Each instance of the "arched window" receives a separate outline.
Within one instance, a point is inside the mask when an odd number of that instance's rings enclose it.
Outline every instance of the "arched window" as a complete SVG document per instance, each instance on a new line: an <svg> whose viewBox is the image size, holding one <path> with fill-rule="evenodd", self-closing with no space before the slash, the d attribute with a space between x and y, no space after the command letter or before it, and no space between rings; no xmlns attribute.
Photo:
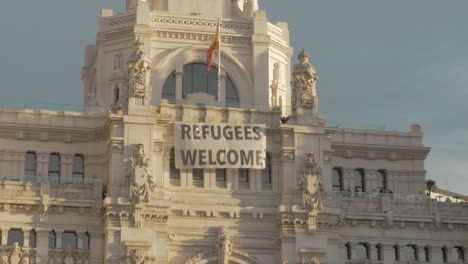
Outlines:
<svg viewBox="0 0 468 264"><path fill-rule="evenodd" d="M365 243L358 243L356 247L356 259L370 259L370 249L369 244Z"/></svg>
<svg viewBox="0 0 468 264"><path fill-rule="evenodd" d="M272 178L271 161L271 155L267 154L265 161L265 168L261 170L262 180L262 184L271 184L272 182Z"/></svg>
<svg viewBox="0 0 468 264"><path fill-rule="evenodd" d="M338 191L336 192L343 191L344 191L343 185L342 172L341 168L333 168L332 175L332 187L333 191Z"/></svg>
<svg viewBox="0 0 468 264"><path fill-rule="evenodd" d="M49 157L48 172L48 176L52 178L59 178L60 176L60 170L61 166L60 161L60 154L58 153L52 153Z"/></svg>
<svg viewBox="0 0 468 264"><path fill-rule="evenodd" d="M84 250L90 250L90 236L88 232L85 232L83 236L83 245L82 245Z"/></svg>
<svg viewBox="0 0 468 264"><path fill-rule="evenodd" d="M77 236L75 232L73 231L66 231L62 233L62 248L68 248L77 249Z"/></svg>
<svg viewBox="0 0 468 264"><path fill-rule="evenodd" d="M113 103L115 104L119 104L120 102L120 89L118 85L117 84L114 88L113 93Z"/></svg>
<svg viewBox="0 0 468 264"><path fill-rule="evenodd" d="M176 168L175 163L175 152L173 148L171 151L169 164L170 168L169 173L170 179L179 180L180 178L180 173L179 169Z"/></svg>
<svg viewBox="0 0 468 264"><path fill-rule="evenodd" d="M182 94L179 96L186 101L189 94L202 93L209 95L218 100L218 70L214 65L208 73L206 70L206 64L202 63L191 63L183 66L183 73L181 79L182 87L181 88ZM166 99L171 103L175 103L178 96L176 93L177 78L180 78L174 70L167 78L163 86L161 96L162 99ZM225 105L229 107L240 107L238 92L231 78L227 75L225 79L224 88L225 86Z"/></svg>
<svg viewBox="0 0 468 264"><path fill-rule="evenodd" d="M34 152L27 152L25 159L25 170L24 172L25 176L36 176L37 170L37 162L36 153Z"/></svg>
<svg viewBox="0 0 468 264"><path fill-rule="evenodd" d="M354 173L354 184L355 192L365 192L365 177L364 170L362 169L356 169Z"/></svg>
<svg viewBox="0 0 468 264"><path fill-rule="evenodd" d="M8 231L7 245L13 245L14 243L18 243L18 245L22 247L24 243L24 238L22 230L18 229L12 229Z"/></svg>
<svg viewBox="0 0 468 264"><path fill-rule="evenodd" d="M382 246L380 243L375 246L377 255L377 259L378 261L382 261L383 258L382 257L383 252L382 251Z"/></svg>
<svg viewBox="0 0 468 264"><path fill-rule="evenodd" d="M398 244L394 245L393 250L394 248L394 261L400 261L400 248Z"/></svg>
<svg viewBox="0 0 468 264"><path fill-rule="evenodd" d="M73 159L73 172L72 177L74 180L79 179L84 179L84 159L83 155L80 154L76 154Z"/></svg>
<svg viewBox="0 0 468 264"><path fill-rule="evenodd" d="M387 192L387 171L383 169L379 169L377 173L377 190L380 194L381 193Z"/></svg>
<svg viewBox="0 0 468 264"><path fill-rule="evenodd" d="M352 260L352 251L350 242L349 242L345 244L346 255L346 259L350 260L351 258Z"/></svg>
<svg viewBox="0 0 468 264"><path fill-rule="evenodd" d="M29 236L29 247L32 248L36 248L36 233L34 229L30 231Z"/></svg>
<svg viewBox="0 0 468 264"><path fill-rule="evenodd" d="M175 103L176 101L176 93L175 89L176 85L176 71L172 72L166 80L163 87L162 91L161 98L166 99L171 103Z"/></svg>
<svg viewBox="0 0 468 264"><path fill-rule="evenodd" d="M50 233L49 231L49 248L51 249L55 249L56 247L56 234L54 230L53 229Z"/></svg>

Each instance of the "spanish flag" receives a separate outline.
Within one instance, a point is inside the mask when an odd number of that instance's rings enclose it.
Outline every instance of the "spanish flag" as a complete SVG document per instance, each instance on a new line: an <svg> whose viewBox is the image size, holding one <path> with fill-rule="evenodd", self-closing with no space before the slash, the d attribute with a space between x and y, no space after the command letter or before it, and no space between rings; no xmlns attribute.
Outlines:
<svg viewBox="0 0 468 264"><path fill-rule="evenodd" d="M207 72L209 72L213 63L214 54L216 49L219 49L220 45L220 36L219 32L220 26L220 22L218 19L218 23L215 35L213 37L212 43L209 48L207 52Z"/></svg>

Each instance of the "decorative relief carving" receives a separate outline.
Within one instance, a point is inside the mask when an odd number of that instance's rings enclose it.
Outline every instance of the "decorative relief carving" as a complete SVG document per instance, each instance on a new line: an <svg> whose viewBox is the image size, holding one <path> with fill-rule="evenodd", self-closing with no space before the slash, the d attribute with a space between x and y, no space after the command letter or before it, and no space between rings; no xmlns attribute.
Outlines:
<svg viewBox="0 0 468 264"><path fill-rule="evenodd" d="M151 160L146 157L143 144L138 144L135 149L132 156L129 159L125 160L127 174L130 184L130 197L132 201L137 203L142 202L149 202L149 195L150 191L154 191L156 185L153 180L152 171Z"/></svg>
<svg viewBox="0 0 468 264"><path fill-rule="evenodd" d="M130 249L127 251L126 262L130 264L145 264L154 263L155 259L156 258L147 255L147 250L139 249Z"/></svg>
<svg viewBox="0 0 468 264"><path fill-rule="evenodd" d="M151 65L151 61L148 56L144 54L144 52L142 48L143 44L138 38L135 43L136 51L132 53L128 61L128 96L130 101L129 104L132 103L136 105L148 105L151 98L151 81L150 74L152 69Z"/></svg>
<svg viewBox="0 0 468 264"><path fill-rule="evenodd" d="M218 259L217 264L229 264L230 256L235 256L243 259L247 261L246 263L254 264L258 263L257 259L249 256L247 253L243 252L236 247L234 243L230 240L227 229L224 226L219 228L218 233L218 237L216 243L216 251L209 251L199 252L193 255L185 261L184 260L183 264L192 264L196 263L205 259L214 253L217 255Z"/></svg>
<svg viewBox="0 0 468 264"><path fill-rule="evenodd" d="M318 108L318 99L316 91L316 84L319 78L316 73L315 69L309 62L310 55L303 50L298 56L299 62L294 67L292 84L294 88L293 87L292 103L293 109L300 107L304 108L311 109L316 113Z"/></svg>
<svg viewBox="0 0 468 264"><path fill-rule="evenodd" d="M218 20L210 20L196 19L176 17L165 17L158 15L157 17L153 17L150 21L154 24L172 24L198 28L197 31L207 32L212 33L218 24ZM231 33L243 35L251 35L252 28L251 23L233 22L221 21L221 33Z"/></svg>
<svg viewBox="0 0 468 264"><path fill-rule="evenodd" d="M7 247L1 247L0 250L0 264L24 264L35 263L36 253L35 251L31 249L27 249L19 246L17 242L12 245Z"/></svg>
<svg viewBox="0 0 468 264"><path fill-rule="evenodd" d="M208 41L212 39L212 34L192 33L172 31L168 31L156 30L158 31L154 31L153 35L156 37L161 38L179 39L190 40L195 40ZM220 36L222 42L224 43L235 44L242 44L246 45L250 43L250 41L251 41L249 37L240 37L224 35Z"/></svg>
<svg viewBox="0 0 468 264"><path fill-rule="evenodd" d="M321 169L317 166L314 153L307 153L304 166L304 172L301 176L299 180L299 192L302 196L303 206L306 210L312 213L320 211L323 209L323 206L321 194L323 191L320 178L321 174Z"/></svg>

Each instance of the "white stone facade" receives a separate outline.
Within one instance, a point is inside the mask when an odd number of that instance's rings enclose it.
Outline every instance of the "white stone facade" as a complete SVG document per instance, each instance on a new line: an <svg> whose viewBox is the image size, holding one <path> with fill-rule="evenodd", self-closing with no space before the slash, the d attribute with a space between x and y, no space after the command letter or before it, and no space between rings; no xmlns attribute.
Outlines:
<svg viewBox="0 0 468 264"><path fill-rule="evenodd" d="M112 10L102 10L96 45L87 47L82 74L85 112L15 109L0 109L0 263L16 264L23 263L174 263L265 264L326 263L330 264L367 263L383 264L398 263L468 263L468 202L431 199L426 193L424 162L430 150L422 144L423 133L419 125L410 125L408 132L361 130L329 127L324 117L318 114L318 99L315 89L318 78L306 52L299 54L300 62L292 66L287 23L270 24L255 0L146 0L127 0L127 11L113 16ZM252 170L226 169L221 176L216 169L205 169L196 178L194 170L177 170L173 167L174 125L175 121L192 123L266 124L269 170ZM221 16L221 86L217 92L188 89L189 78L197 78L185 65L203 64L217 24ZM228 107L228 100L234 100L238 107Z"/></svg>

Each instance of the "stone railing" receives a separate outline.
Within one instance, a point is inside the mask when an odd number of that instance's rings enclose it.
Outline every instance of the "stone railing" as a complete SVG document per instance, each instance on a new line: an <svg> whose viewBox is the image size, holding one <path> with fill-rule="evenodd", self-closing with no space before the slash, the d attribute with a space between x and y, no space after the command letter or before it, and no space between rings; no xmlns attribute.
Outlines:
<svg viewBox="0 0 468 264"><path fill-rule="evenodd" d="M90 250L77 249L73 249L69 247L70 248L60 249L50 249L49 252L49 264L90 264L91 262Z"/></svg>
<svg viewBox="0 0 468 264"><path fill-rule="evenodd" d="M13 245L9 246L0 246L0 263L5 264L32 264L36 263L36 250L31 248L22 247L17 244L19 243L14 243Z"/></svg>

